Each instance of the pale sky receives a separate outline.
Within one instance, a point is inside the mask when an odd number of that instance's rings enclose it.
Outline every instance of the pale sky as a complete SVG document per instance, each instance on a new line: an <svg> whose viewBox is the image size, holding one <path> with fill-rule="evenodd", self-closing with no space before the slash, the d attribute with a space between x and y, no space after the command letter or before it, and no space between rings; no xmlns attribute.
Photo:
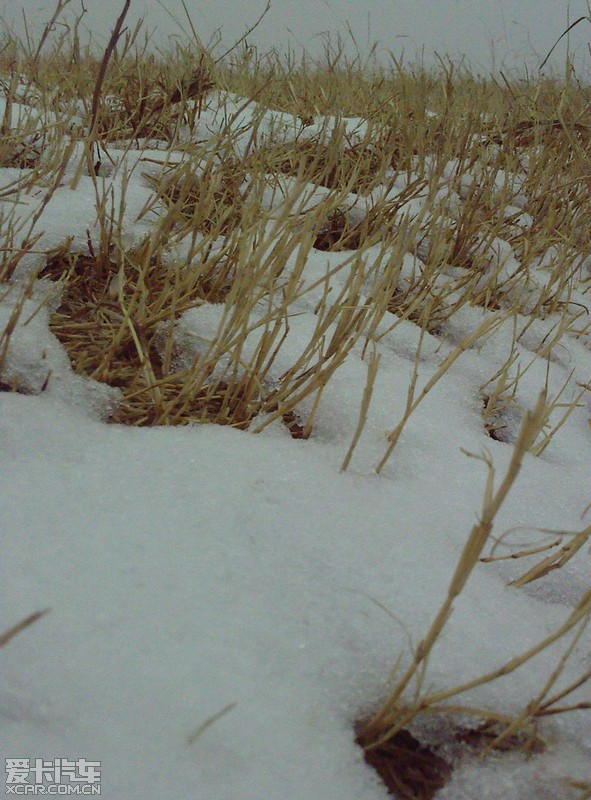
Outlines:
<svg viewBox="0 0 591 800"><path fill-rule="evenodd" d="M321 54L327 32L335 43L338 33L354 52L349 28L361 53L367 53L371 44L377 41L384 61L390 51L398 58L404 52L406 60L415 60L423 54L424 62L433 63L435 52L442 56L447 55L457 62L464 55L474 71L489 72L494 68L513 69L527 64L529 69L536 69L569 22L590 14L585 0L271 0L271 8L259 27L247 40L262 53L274 48L284 52L288 46L297 52L303 48L315 55ZM184 0L192 21L202 40L206 41L220 28L222 36L221 52L243 34L265 8L266 0ZM184 36L190 29L180 0L132 0L128 26L143 16L146 30L155 32L153 42L167 41L170 36ZM83 23L99 44L103 44L124 4L124 0L83 0L87 11ZM24 9L31 30L39 32L56 5L48 0L0 0L3 17L18 26ZM572 31L569 44L581 71L591 71L591 56L587 47L591 40L591 22L585 20ZM567 47L566 36L556 49L553 64L556 69L564 69ZM72 13L81 10L81 0L71 0ZM163 6L178 19L180 26L175 24Z"/></svg>

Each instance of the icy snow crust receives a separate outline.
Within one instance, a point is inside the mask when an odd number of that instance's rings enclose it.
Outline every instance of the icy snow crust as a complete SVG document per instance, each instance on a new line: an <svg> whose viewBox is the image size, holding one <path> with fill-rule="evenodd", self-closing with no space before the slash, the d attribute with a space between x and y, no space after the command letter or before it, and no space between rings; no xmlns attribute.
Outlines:
<svg viewBox="0 0 591 800"><path fill-rule="evenodd" d="M0 392L0 504L3 562L1 631L40 607L52 610L0 652L2 751L6 757L84 757L102 762L102 795L109 800L263 800L383 800L388 794L355 745L352 724L382 696L397 655L405 665L443 600L463 544L479 512L486 476L485 466L462 453L489 450L500 480L512 454L509 445L489 439L482 428L480 387L504 363L511 349L513 322L507 320L495 334L464 353L410 418L394 455L378 477L373 470L385 447L384 435L401 417L421 331L411 321L377 331L382 358L366 428L348 472L338 472L356 424L368 369L356 346L326 387L310 441L294 441L278 421L258 435L215 426L137 429L104 424L119 393L73 373L64 349L48 328L51 301L37 311L49 288L39 281L12 334L1 381L26 388L32 396ZM589 585L590 568L588 548L557 572L519 592L506 584L523 571L523 561L481 564L460 598L427 672L428 685L446 689L494 669L541 640L561 624ZM517 754L480 760L464 753L439 797L520 800L577 797L564 778L588 780L591 767L591 722L587 711L545 721L541 728L550 746L531 761ZM590 406L587 394L540 458L527 454L523 470L497 518L495 533L519 526L581 530L581 514L589 502ZM589 382L591 366L588 342L563 339L549 362L535 353L557 320L536 320L518 346L521 365L530 365L519 384L516 404L530 408L546 381L553 397L574 368L573 381ZM289 115L262 111L245 99L220 93L203 113L196 135L202 138L226 129L239 153L255 123L259 137L313 136L327 124L322 118L307 126ZM83 178L76 189L59 188L40 216L38 250L57 246L70 236L82 252L96 232L96 198L91 180ZM523 669L460 697L460 702L516 715L545 683L563 646L551 648ZM149 218L136 219L152 193L131 150L104 183L114 205L122 203L122 174L132 171L123 209L125 234L133 244L149 230ZM176 325L181 359L187 366L208 348L223 327L223 307L210 305L187 311ZM450 350L481 323L486 311L465 306L447 323L444 341L427 334L422 345L417 390L431 377ZM302 296L269 379L277 379L305 348L314 330L317 292ZM508 244L500 240L491 248L490 262L501 282L520 268ZM311 284L348 254L317 252L309 257L301 279ZM19 294L15 286L0 287L0 331L7 326ZM591 640L587 632L565 672L571 679L585 671ZM545 263L524 278L521 291L532 298L546 285ZM17 214L33 214L43 197L23 193ZM423 262L406 254L400 279L410 281ZM244 353L254 352L262 330L254 317ZM352 139L366 135L365 120L344 120ZM190 734L226 707L227 711L189 745ZM370 200L354 196L350 206L362 219ZM20 278L40 263L33 254L20 263ZM285 194L269 190L269 209L280 205ZM515 205L515 224L530 225L527 214ZM422 201L418 196L404 211L419 214ZM333 278L335 295L346 276L338 271ZM541 540L524 532L513 535L533 544ZM515 436L520 421L517 414L507 423ZM437 730L424 723L424 734L437 740ZM518 193L519 176L498 176L511 182ZM310 198L327 190L310 187Z"/></svg>

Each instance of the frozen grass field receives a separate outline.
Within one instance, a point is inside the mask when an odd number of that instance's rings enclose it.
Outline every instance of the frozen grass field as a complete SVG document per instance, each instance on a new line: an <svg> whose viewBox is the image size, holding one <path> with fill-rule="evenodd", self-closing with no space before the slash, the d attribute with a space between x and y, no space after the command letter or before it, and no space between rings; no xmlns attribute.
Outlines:
<svg viewBox="0 0 591 800"><path fill-rule="evenodd" d="M477 77L442 59L438 68L347 60L335 47L319 62L255 55L242 41L226 55L201 45L187 19L187 45L156 54L146 46L141 29L123 31L123 15L104 54L83 48L75 26L33 42L4 30L0 56L0 523L2 566L0 625L0 758L101 760L101 796L110 800L386 800L389 791L406 800L580 800L591 797L591 225L591 91L570 68L561 77Z"/></svg>

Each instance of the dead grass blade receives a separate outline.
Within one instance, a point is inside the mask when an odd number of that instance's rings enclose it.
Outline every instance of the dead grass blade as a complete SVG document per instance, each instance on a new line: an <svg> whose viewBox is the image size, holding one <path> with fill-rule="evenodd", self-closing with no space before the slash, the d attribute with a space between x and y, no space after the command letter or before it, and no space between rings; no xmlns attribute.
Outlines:
<svg viewBox="0 0 591 800"><path fill-rule="evenodd" d="M0 648L4 646L13 638L25 629L36 622L42 617L51 611L50 607L31 614L5 631L0 636Z"/></svg>

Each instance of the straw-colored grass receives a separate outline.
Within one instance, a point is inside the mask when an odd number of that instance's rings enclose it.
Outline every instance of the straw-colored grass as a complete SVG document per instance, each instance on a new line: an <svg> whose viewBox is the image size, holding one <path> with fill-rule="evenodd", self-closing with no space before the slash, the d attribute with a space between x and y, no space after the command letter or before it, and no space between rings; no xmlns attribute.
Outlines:
<svg viewBox="0 0 591 800"><path fill-rule="evenodd" d="M13 638L48 613L51 609L47 608L32 613L25 618L9 628L9 629L0 634L0 648L5 646Z"/></svg>
<svg viewBox="0 0 591 800"><path fill-rule="evenodd" d="M281 59L275 54L260 57L240 43L222 58L199 43L165 53L150 49L138 29L122 33L127 2L102 55L81 46L76 25L52 40L52 25L70 1L62 0L38 43L20 41L7 30L0 52L0 90L7 101L0 137L0 166L19 170L0 190L4 205L0 225L0 292L21 291L8 325L0 334L0 373L24 303L37 277L53 280L61 288L61 305L52 315L51 328L66 349L76 372L120 389L122 399L111 421L135 426L218 423L258 432L280 418L295 439L314 436L314 417L326 385L352 351L367 360L367 384L343 468L348 467L363 431L380 362L379 339L406 319L422 329L404 413L387 434L386 450L375 458L378 473L390 459L412 413L466 350L479 345L513 320L513 346L504 365L481 388L484 431L513 446L513 460L495 492L493 463L485 456L488 475L481 518L468 537L442 608L379 710L358 724L356 734L370 761L401 797L429 797L446 781L450 766L416 742L404 728L419 714L469 712L486 723L460 734L480 748L521 747L534 751L542 746L535 724L544 715L569 711L567 696L591 674L553 695L552 688L591 613L591 595L588 591L559 630L503 666L462 686L424 690L428 661L470 575L483 556L497 512L518 473L525 453L541 454L590 388L586 382L573 397L572 375L555 398L544 391L534 411L521 408L517 401L520 382L530 366L518 363L516 348L534 322L555 315L556 323L533 357L550 360L566 335L590 342L589 309L572 295L576 286L589 293L582 268L591 246L591 125L587 122L591 90L570 80L479 78L443 60L438 69L349 60L329 47L324 61ZM42 254L45 263L36 275L21 269L24 256L39 252L38 219L60 186L76 191L83 176L94 181L100 236L82 252L67 242ZM535 654L571 632L575 635L551 677L515 720L494 709L469 709L447 702L464 692L525 666ZM158 145L162 158L151 152L136 164L154 194L139 217L152 223L141 244L127 246L121 217L110 202L104 171L123 176L123 209L129 179L124 154ZM454 313L471 306L483 309L482 323L456 343L418 392L417 379L423 339L430 332L444 340ZM192 359L184 358L175 333L183 312L216 303L222 311L216 337ZM272 371L299 302L314 293L316 325L309 341L278 378ZM244 99L239 111L252 113L248 140L239 142L230 111L226 128L204 140L198 134L200 121L229 91ZM589 540L588 526L514 582L517 588L561 567ZM300 132L290 139L264 132L264 111L270 109L286 114ZM314 284L302 280L308 254L320 250L339 258ZM41 193L42 208L23 219L16 212L30 192ZM534 283L532 275L546 254L544 286ZM353 136L346 117L361 117L366 129ZM1 637L0 645L39 617L37 613ZM412 276L403 266L411 254L421 260ZM353 213L353 199L366 199L366 215ZM516 415L524 418L519 436L510 430ZM26 391L16 383L0 382L1 390ZM270 206L267 193L272 189L281 201ZM584 797L591 796L588 785L579 784Z"/></svg>

